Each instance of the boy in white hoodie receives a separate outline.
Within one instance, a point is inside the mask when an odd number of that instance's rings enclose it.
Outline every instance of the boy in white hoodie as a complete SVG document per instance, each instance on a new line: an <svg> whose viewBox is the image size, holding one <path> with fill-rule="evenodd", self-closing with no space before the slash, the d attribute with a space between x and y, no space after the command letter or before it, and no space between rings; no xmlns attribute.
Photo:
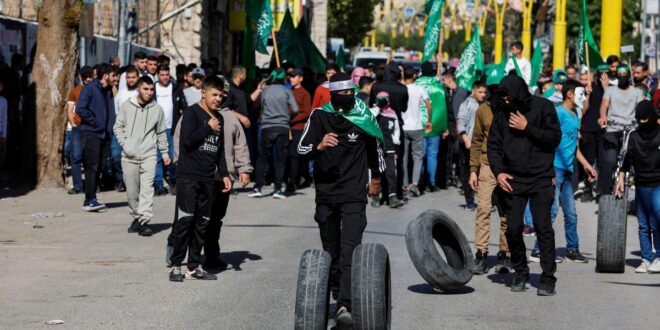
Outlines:
<svg viewBox="0 0 660 330"><path fill-rule="evenodd" d="M136 98L131 98L120 106L113 130L122 149L122 166L130 213L134 219L127 232L132 233L138 232L142 236L150 236L154 233L148 225L153 215L153 202L154 192L153 183L155 174L157 158L157 152L161 153L165 165L169 165L170 161L168 147L164 114L160 106L153 100L154 82L148 77L141 77L137 83L138 94Z"/></svg>

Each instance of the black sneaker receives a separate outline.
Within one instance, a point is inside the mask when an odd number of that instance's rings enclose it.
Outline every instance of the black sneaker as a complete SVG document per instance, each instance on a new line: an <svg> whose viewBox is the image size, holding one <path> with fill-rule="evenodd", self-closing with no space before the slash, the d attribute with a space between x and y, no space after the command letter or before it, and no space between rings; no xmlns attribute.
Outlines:
<svg viewBox="0 0 660 330"><path fill-rule="evenodd" d="M572 262L581 263L587 263L588 259L585 257L576 249L577 250L567 250L566 257L567 260Z"/></svg>
<svg viewBox="0 0 660 330"><path fill-rule="evenodd" d="M127 230L129 234L130 233L136 233L140 231L141 226L140 222L136 219L135 218Z"/></svg>
<svg viewBox="0 0 660 330"><path fill-rule="evenodd" d="M489 270L487 262L487 253L483 253L483 252L478 250L476 254L475 255L475 259L474 264L475 262L473 273L476 275L480 275L487 274Z"/></svg>
<svg viewBox="0 0 660 330"><path fill-rule="evenodd" d="M581 197L581 202L586 203L593 202L594 200L594 198L591 192L585 192Z"/></svg>
<svg viewBox="0 0 660 330"><path fill-rule="evenodd" d="M555 287L554 284L540 284L538 289L537 290L537 295L540 296L552 296L556 295Z"/></svg>
<svg viewBox="0 0 660 330"><path fill-rule="evenodd" d="M495 272L498 273L503 274L511 272L511 266L510 259L504 251L499 251L497 255L497 263L495 267Z"/></svg>
<svg viewBox="0 0 660 330"><path fill-rule="evenodd" d="M517 276L515 276L513 282L511 286L511 291L514 292L523 292L527 290L526 286L527 282L526 278Z"/></svg>
<svg viewBox="0 0 660 330"><path fill-rule="evenodd" d="M183 282L184 278L184 276L181 271L181 267L172 267L172 268L169 274L169 280L175 282Z"/></svg>
<svg viewBox="0 0 660 330"><path fill-rule="evenodd" d="M145 224L141 226L139 230L139 235L142 236L152 236L154 233L152 229L150 228L148 224Z"/></svg>
<svg viewBox="0 0 660 330"><path fill-rule="evenodd" d="M529 260L531 262L540 262L540 252L536 250L533 250L530 255Z"/></svg>
<svg viewBox="0 0 660 330"><path fill-rule="evenodd" d="M371 199L370 203L371 207L377 208L381 206L380 201L380 197L377 196L369 198Z"/></svg>
<svg viewBox="0 0 660 330"><path fill-rule="evenodd" d="M80 194L84 193L84 190L80 188L72 188L67 191L68 194L73 195Z"/></svg>
<svg viewBox="0 0 660 330"><path fill-rule="evenodd" d="M404 202L396 197L395 195L389 197L389 207L392 208L396 208L400 207L404 205Z"/></svg>
<svg viewBox="0 0 660 330"><path fill-rule="evenodd" d="M411 193L413 197L418 197L422 194L421 193L419 189L416 184L410 184L407 191Z"/></svg>
<svg viewBox="0 0 660 330"><path fill-rule="evenodd" d="M161 196L168 195L169 193L168 189L164 187L156 187L154 190L155 197L156 196Z"/></svg>
<svg viewBox="0 0 660 330"><path fill-rule="evenodd" d="M116 183L114 189L118 192L125 192L126 190L126 188L123 182L122 183L121 181Z"/></svg>
<svg viewBox="0 0 660 330"><path fill-rule="evenodd" d="M436 192L437 192L441 189L435 185L433 185L428 188L429 192L433 193Z"/></svg>
<svg viewBox="0 0 660 330"><path fill-rule="evenodd" d="M199 266L193 270L192 271L188 269L185 274L185 278L188 279L209 280L217 280L217 276L209 273L204 270L201 266Z"/></svg>

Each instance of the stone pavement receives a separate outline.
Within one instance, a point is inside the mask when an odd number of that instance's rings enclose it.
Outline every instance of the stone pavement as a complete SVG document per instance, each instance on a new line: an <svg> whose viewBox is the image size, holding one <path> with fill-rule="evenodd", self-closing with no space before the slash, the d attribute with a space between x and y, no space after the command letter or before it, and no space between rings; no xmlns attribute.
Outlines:
<svg viewBox="0 0 660 330"><path fill-rule="evenodd" d="M5 266L0 274L0 328L48 328L44 321L62 319L66 328L107 328L136 329L151 328L292 329L294 300L299 259L305 249L321 247L314 219L314 190L306 189L296 196L282 201L268 197L253 201L243 194L231 199L221 239L222 256L231 266L213 282L192 281L170 283L164 261L164 252L174 207L174 196L156 197L154 225L157 235L147 238L125 232L130 222L124 194L112 192L101 193L98 198L111 208L104 214L80 212L83 196L69 196L63 191L37 191L21 197L0 199L0 260ZM578 204L579 230L582 252L591 259L588 264L563 263L558 265L558 296L537 298L534 288L524 293L509 292L510 275L475 276L466 288L452 295L434 292L416 272L406 251L404 235L407 224L425 209L437 208L454 217L471 241L474 236L474 214L459 207L463 199L455 188L413 199L401 209L367 208L369 224L363 241L383 243L389 250L392 268L392 329L612 329L657 328L660 321L657 305L660 292L660 275L636 274L632 271L639 262L636 218L629 216L626 274L595 274L596 204ZM561 213L555 225L560 256L565 253ZM531 263L533 287L538 284L539 265ZM491 235L491 255L497 252L495 226ZM528 248L534 241L527 237Z"/></svg>

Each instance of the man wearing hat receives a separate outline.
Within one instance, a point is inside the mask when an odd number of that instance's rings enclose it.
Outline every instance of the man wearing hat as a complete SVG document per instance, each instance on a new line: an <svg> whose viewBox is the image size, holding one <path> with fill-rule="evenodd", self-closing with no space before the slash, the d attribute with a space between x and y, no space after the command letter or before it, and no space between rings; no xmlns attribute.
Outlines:
<svg viewBox="0 0 660 330"><path fill-rule="evenodd" d="M192 105L197 103L201 100L202 96L202 90L203 82L206 76L204 69L200 68L201 67L197 67L191 70L192 78L192 85L183 91L186 102L186 104Z"/></svg>
<svg viewBox="0 0 660 330"><path fill-rule="evenodd" d="M383 135L377 121L364 103L355 97L355 85L348 74L338 73L330 78L329 87L332 101L313 111L309 119L298 147L298 154L313 158L315 162L314 178L316 191L316 206L315 219L318 224L323 248L332 256L330 286L337 303L337 323L342 324L351 324L351 261L354 248L361 243L364 230L367 224L366 213L367 196L377 196L380 192L380 177L385 168L382 151L378 144L383 142ZM369 183L369 169L372 178Z"/></svg>
<svg viewBox="0 0 660 330"><path fill-rule="evenodd" d="M600 140L598 170L599 174L598 183L598 193L599 195L612 193L614 172L616 168L617 158L618 154L623 142L623 132L626 126L634 125L635 121L635 108L638 103L646 98L642 91L631 86L630 68L627 65L623 64L617 67L617 86L610 86L604 93L600 109L600 115L598 120L598 124L601 128L605 128L605 132Z"/></svg>
<svg viewBox="0 0 660 330"><path fill-rule="evenodd" d="M273 148L275 149L274 162L274 182L275 190L272 198L281 199L287 198L282 190L282 183L286 166L287 152L289 141L289 132L291 116L295 115L299 109L292 92L284 86L285 71L279 67L271 73L272 80L272 84L263 91L261 97L261 108L259 152L256 168L256 182L253 192L247 195L250 197L263 197L261 189L265 184L266 173ZM291 114L288 112L291 108Z"/></svg>

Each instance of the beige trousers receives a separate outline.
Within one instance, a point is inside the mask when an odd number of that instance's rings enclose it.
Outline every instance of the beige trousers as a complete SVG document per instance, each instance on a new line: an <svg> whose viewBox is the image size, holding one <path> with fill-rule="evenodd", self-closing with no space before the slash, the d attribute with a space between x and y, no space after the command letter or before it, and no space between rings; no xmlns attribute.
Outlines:
<svg viewBox="0 0 660 330"><path fill-rule="evenodd" d="M476 249L488 253L490 232L490 221L492 209L492 195L497 185L496 179L489 166L481 164L478 180L478 191L477 195L478 201L478 206L476 212L476 224L475 243ZM500 219L500 226L499 245L500 251L509 252L506 236L507 223L504 217Z"/></svg>

